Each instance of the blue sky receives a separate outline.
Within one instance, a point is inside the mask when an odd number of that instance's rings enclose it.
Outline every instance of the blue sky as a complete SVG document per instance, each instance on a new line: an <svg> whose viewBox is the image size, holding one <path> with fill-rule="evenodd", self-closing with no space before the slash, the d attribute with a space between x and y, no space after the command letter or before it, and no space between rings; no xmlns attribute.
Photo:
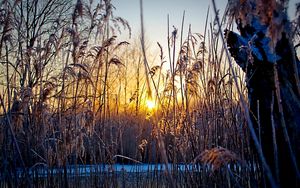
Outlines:
<svg viewBox="0 0 300 188"><path fill-rule="evenodd" d="M167 41L167 16L169 13L171 30L173 25L180 30L183 12L186 11L185 20L185 32L187 32L190 23L192 27L192 32L203 33L204 29L205 20L208 7L211 1L191 0L143 0L144 14L144 21L146 38L152 46L156 46L156 42L160 42L162 45L166 45ZM132 34L133 38L138 36L140 32L140 15L139 0L114 0L112 1L116 8L115 14L124 18L129 21L129 23L132 28ZM218 7L224 9L227 1L220 1L223 3L218 3Z"/></svg>
<svg viewBox="0 0 300 188"><path fill-rule="evenodd" d="M209 21L213 19L213 15L214 15L212 7L211 0L143 0L144 7L144 19L146 38L149 43L151 47L157 48L156 42L160 42L166 48L167 40L167 16L169 13L171 30L173 25L180 30L181 25L182 15L184 10L186 11L185 22L184 29L185 27L185 33L187 32L189 24L191 24L193 33L203 33L204 29L206 14L209 5L210 7L210 13ZM112 2L116 8L115 15L125 18L129 23L132 28L132 36L134 38L128 41L131 41L139 36L140 30L140 11L139 4L140 0L112 0ZM216 0L217 7L222 15L227 3L227 0ZM300 0L290 0L290 16L294 16L295 10L295 4ZM128 40L128 32L124 32L122 39Z"/></svg>

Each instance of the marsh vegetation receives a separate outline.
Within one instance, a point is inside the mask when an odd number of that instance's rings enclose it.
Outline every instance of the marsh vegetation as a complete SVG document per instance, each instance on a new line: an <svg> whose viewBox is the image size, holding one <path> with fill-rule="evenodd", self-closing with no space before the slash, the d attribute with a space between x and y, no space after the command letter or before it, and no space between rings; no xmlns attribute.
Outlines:
<svg viewBox="0 0 300 188"><path fill-rule="evenodd" d="M267 171L261 144L261 120L267 119L277 122L277 106L273 115L264 118L259 112L259 102L255 112L248 99L249 92L247 87L251 78L245 69L234 64L227 47L226 37L222 31L236 28L235 19L240 16L238 6L248 4L264 7L263 1L230 1L223 16L217 14L216 7L207 9L206 19L204 33L193 31L191 26L186 26L184 11L179 28L170 26L168 17L167 32L168 45L165 50L159 42L155 47L159 53L150 52L145 40L143 12L141 0L141 34L132 42L118 40L120 34L131 35L131 26L125 19L114 15L115 8L111 0L90 1L84 0L5 0L0 3L0 110L1 114L0 127L0 187L188 187L260 187L270 181L272 186L279 185L280 176L274 173L279 167L271 169L271 175ZM298 3L296 19L288 22L292 33L290 37L291 45L297 50L300 34L300 8ZM239 46L240 52L246 54L246 61L251 64L257 60L258 52L250 45L253 38L243 46ZM275 44L280 37L274 34L276 29L272 28L271 44ZM266 12L271 18L279 8L275 6ZM292 155L297 159L297 151L292 144ZM287 6L285 1L273 2L277 5ZM278 95L273 95L272 101L279 100ZM300 62L295 54L296 68ZM294 96L299 103L300 92ZM189 29L187 35L182 34L185 28ZM241 17L241 21L247 21L249 17ZM279 29L281 22L274 19ZM276 145L276 138L270 143ZM213 16L214 20L209 20L209 15Z"/></svg>

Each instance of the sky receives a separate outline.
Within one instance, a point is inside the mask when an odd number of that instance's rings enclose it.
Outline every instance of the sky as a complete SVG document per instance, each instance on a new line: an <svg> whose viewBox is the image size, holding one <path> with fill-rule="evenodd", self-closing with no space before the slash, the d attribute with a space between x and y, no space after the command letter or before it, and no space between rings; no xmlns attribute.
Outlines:
<svg viewBox="0 0 300 188"><path fill-rule="evenodd" d="M166 48L167 42L167 15L169 14L170 22L171 32L173 25L180 30L183 12L186 11L185 16L185 20L184 29L186 34L188 30L189 24L191 24L192 32L195 33L199 33L203 34L204 30L206 16L208 7L210 6L210 12L209 21L213 20L214 15L211 0L143 0L144 18L144 22L146 42L148 42L151 47L155 46L156 49L157 47L156 43L158 42L163 45L164 48ZM114 13L115 16L120 16L128 21L132 29L132 39L128 39L128 32L124 32L122 37L126 40L132 41L138 37L140 32L140 9L139 4L140 0L112 0L113 5L117 8ZM228 0L216 0L217 8L220 9L220 15L222 16ZM300 0L290 0L290 7L289 15L293 16L295 12L295 4Z"/></svg>
<svg viewBox="0 0 300 188"><path fill-rule="evenodd" d="M158 42L166 48L167 42L167 16L169 13L170 25L170 31L172 31L174 26L180 30L182 19L183 13L185 10L185 19L184 30L186 34L188 30L189 24L191 24L192 32L203 33L204 29L205 21L207 10L209 6L211 1L205 0L206 1L200 0L143 0L145 35L146 39L150 46L154 46L157 47L156 43ZM116 8L115 15L120 16L126 19L129 23L132 29L132 36L134 41L140 33L140 9L139 0L113 0L112 2ZM227 1L219 1L223 3L218 3L218 7L224 9ZM126 36L128 39L128 35L125 31ZM211 7L209 11L212 11Z"/></svg>

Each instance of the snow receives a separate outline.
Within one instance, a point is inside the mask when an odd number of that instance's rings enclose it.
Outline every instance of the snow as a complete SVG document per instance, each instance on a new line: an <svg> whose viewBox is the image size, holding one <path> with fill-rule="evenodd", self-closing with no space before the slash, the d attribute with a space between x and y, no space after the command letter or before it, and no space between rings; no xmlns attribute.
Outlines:
<svg viewBox="0 0 300 188"><path fill-rule="evenodd" d="M137 173L145 173L161 171L165 171L166 169L166 165L162 164L137 164L133 165L127 164L111 164L113 165L105 164L101 164L97 165L69 165L67 166L67 170L68 176L86 176L97 173L111 173L115 172L116 173L120 172ZM38 167L34 169L29 169L29 176L47 177L49 173L50 174L56 175L63 174L65 170L61 167L62 168L57 168L47 169L49 168L42 166L44 167ZM178 164L176 165L168 164L168 169L172 171L173 170L184 172L189 171L197 171L197 167L196 165L188 164L190 165ZM22 168L17 171L18 176L20 177L24 176Z"/></svg>
<svg viewBox="0 0 300 188"><path fill-rule="evenodd" d="M252 22L252 27L254 27L256 31L254 35L251 37L258 35L258 33L263 33L264 35L265 36L261 39L253 39L255 40L259 40L259 42L261 45L266 57L268 62L273 63L274 63L279 60L280 60L281 57L275 54L273 49L272 48L271 43L271 39L266 35L268 27L266 25L262 25L258 18L257 17L253 17ZM262 52L254 45L252 46L250 46L254 55L261 61L263 61L263 55L261 54Z"/></svg>
<svg viewBox="0 0 300 188"><path fill-rule="evenodd" d="M92 175L101 174L124 173L146 173L163 172L167 169L165 164L133 164L135 165L127 164L100 164L98 165L67 165L67 171L68 177L84 177ZM206 165L202 166L198 164L168 164L168 171L187 172L202 172L200 171L211 172L212 166ZM44 166L40 166L33 169L31 168L28 172L30 177L36 177L45 178L49 175L60 175L64 173L64 169L62 167L52 168L51 169ZM241 171L242 167L238 164L228 164L227 167L229 169L237 170ZM24 173L23 169L17 169L17 177L24 177ZM255 165L250 163L251 164L247 166Z"/></svg>
<svg viewBox="0 0 300 188"><path fill-rule="evenodd" d="M266 35L268 27L266 25L262 25L257 17L253 17L251 24L251 26L255 29L255 33L251 34L247 33L246 32L244 37L237 34L238 38L237 44L240 44L240 48L243 49L247 49L249 53L250 52L260 61L264 61L266 60L271 63L275 63L277 61L281 59L281 57L277 55L276 54L272 48L271 43L271 39ZM263 35L261 34L265 35L262 37L258 37L258 35ZM257 44L262 48L258 48ZM265 57L266 59L263 58Z"/></svg>

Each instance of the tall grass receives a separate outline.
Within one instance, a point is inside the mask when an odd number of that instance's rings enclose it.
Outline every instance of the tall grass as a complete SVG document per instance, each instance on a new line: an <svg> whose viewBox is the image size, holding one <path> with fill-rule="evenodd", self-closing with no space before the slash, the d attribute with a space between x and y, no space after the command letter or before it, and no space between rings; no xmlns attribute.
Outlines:
<svg viewBox="0 0 300 188"><path fill-rule="evenodd" d="M246 98L247 92L244 82L244 75L240 69L231 64L225 45L220 37L221 25L225 25L225 17L222 22L209 20L209 8L207 12L204 34L194 32L191 25L185 26L185 12L183 15L180 30L176 28L171 29L168 15L166 29L168 38L166 50L158 43L157 50L160 54L152 54L147 49L142 28L140 41L130 44L126 41L118 41L118 32L131 31L127 21L114 15L114 5L108 0L97 2L79 0L75 3L63 0L41 2L33 1L6 1L0 5L10 22L1 23L1 88L0 97L1 101L0 154L0 178L2 187L24 186L23 178L18 178L19 170L25 168L27 185L36 186L49 186L72 187L78 184L93 186L175 186L213 186L222 185L228 187L243 186L257 186L262 177L261 167L255 167L259 157L254 155L250 146L251 131L248 131L249 115ZM157 164L164 163L168 169L167 174L158 170L150 170L145 174L135 171L133 176L128 172L112 172L97 169L85 177L81 177L80 165L99 164L108 164L112 165L118 163L128 164L152 163ZM193 164L195 169L182 172L176 168L180 164ZM47 167L47 178L39 178L38 171L42 166ZM154 109L147 108L146 100L153 100L156 105ZM75 179L67 172L71 165L75 165ZM57 174L50 174L57 168L62 170ZM185 37L184 30L189 30ZM35 176L28 172L36 172Z"/></svg>

